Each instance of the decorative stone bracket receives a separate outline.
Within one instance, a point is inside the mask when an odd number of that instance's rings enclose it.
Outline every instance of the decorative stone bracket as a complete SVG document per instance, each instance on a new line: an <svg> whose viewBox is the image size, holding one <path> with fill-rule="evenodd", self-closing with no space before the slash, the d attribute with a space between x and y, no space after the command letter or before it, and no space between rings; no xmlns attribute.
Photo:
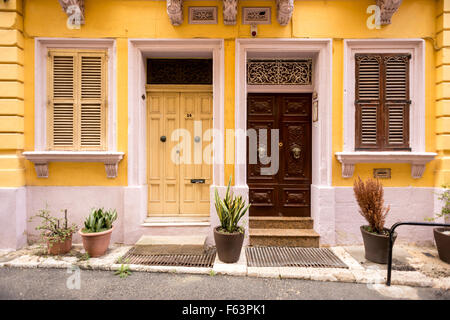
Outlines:
<svg viewBox="0 0 450 320"><path fill-rule="evenodd" d="M337 152L335 155L337 159L342 165L342 177L346 178L350 178L353 176L355 164L360 163L411 163L411 176L415 179L421 178L424 172L426 163L427 163L433 160L437 154L429 152Z"/></svg>
<svg viewBox="0 0 450 320"><path fill-rule="evenodd" d="M283 26L284 26L288 25L291 19L293 11L294 11L294 0L276 0L277 8L277 19L279 24Z"/></svg>
<svg viewBox="0 0 450 320"><path fill-rule="evenodd" d="M238 2L238 0L223 0L223 14L224 24L227 25L235 25L237 20Z"/></svg>
<svg viewBox="0 0 450 320"><path fill-rule="evenodd" d="M48 170L48 162L104 162L106 173L108 178L117 178L118 164L125 154L122 152L112 152L104 151L106 152L84 151L77 152L67 151L33 151L31 152L23 152L24 157L28 160L34 163L37 176L40 178L48 178L49 173Z"/></svg>
<svg viewBox="0 0 450 320"><path fill-rule="evenodd" d="M170 19L172 25L177 26L181 25L183 22L184 17L183 16L183 0L167 0L167 13Z"/></svg>
<svg viewBox="0 0 450 320"><path fill-rule="evenodd" d="M80 24L84 24L85 22L85 11L84 0L58 0L63 10L67 15L70 19L72 16L75 20L78 17L74 16L78 13L79 13Z"/></svg>
<svg viewBox="0 0 450 320"><path fill-rule="evenodd" d="M290 22L294 8L294 0L276 0L277 8L277 19L280 25L285 26ZM166 0L167 4L167 13L170 19L172 25L177 26L181 25L183 22L183 0ZM223 0L223 15L224 25L236 25L237 20L238 4L238 0Z"/></svg>
<svg viewBox="0 0 450 320"><path fill-rule="evenodd" d="M391 19L393 15L398 9L402 2L402 0L376 0L376 4L380 9L380 24L383 25L387 25L391 24Z"/></svg>

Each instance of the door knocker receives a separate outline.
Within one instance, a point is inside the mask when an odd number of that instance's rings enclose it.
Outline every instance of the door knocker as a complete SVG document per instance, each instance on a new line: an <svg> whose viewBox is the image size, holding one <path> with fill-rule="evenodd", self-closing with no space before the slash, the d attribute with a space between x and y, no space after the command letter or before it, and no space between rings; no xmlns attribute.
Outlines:
<svg viewBox="0 0 450 320"><path fill-rule="evenodd" d="M294 159L298 159L300 158L301 148L299 147L294 147L293 149L292 147L292 152Z"/></svg>

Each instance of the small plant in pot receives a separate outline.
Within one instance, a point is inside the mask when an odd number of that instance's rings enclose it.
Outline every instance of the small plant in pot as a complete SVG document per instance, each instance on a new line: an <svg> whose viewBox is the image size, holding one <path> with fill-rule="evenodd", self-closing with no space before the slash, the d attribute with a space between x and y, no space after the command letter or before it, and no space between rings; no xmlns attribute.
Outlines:
<svg viewBox="0 0 450 320"><path fill-rule="evenodd" d="M41 231L40 235L42 240L47 243L47 254L54 255L64 254L70 251L72 247L72 236L78 229L77 225L73 224L69 225L67 217L67 210L64 210L64 218L60 219L52 216L49 210L47 208L39 210L38 214L30 218L30 222L37 218L41 218L41 224L34 229Z"/></svg>
<svg viewBox="0 0 450 320"><path fill-rule="evenodd" d="M360 209L360 213L366 220L369 223L360 227L363 239L365 250L365 258L370 261L377 263L384 264L388 263L389 239L389 229L384 227L386 217L389 212L390 208L384 206L384 193L382 184L376 178L376 180L368 178L365 182L358 177L353 186L355 197ZM394 242L398 234L394 232L393 237Z"/></svg>
<svg viewBox="0 0 450 320"><path fill-rule="evenodd" d="M220 221L220 225L214 228L214 235L218 256L221 261L227 263L236 263L239 259L243 243L245 231L243 227L238 225L239 222L249 208L250 204L246 206L246 202L242 199L242 195L236 198L231 190L231 177L230 177L227 188L225 198L221 199L219 196L217 189L215 189L215 207Z"/></svg>
<svg viewBox="0 0 450 320"><path fill-rule="evenodd" d="M102 207L97 209L92 209L91 214L85 219L84 226L79 232L82 238L84 248L90 257L98 257L104 255L109 246L112 232L114 228L113 223L117 218L117 214L116 210L104 210Z"/></svg>
<svg viewBox="0 0 450 320"><path fill-rule="evenodd" d="M450 227L440 227L438 228L434 228L433 231L436 245L440 259L445 262L450 264ZM438 199L444 202L441 212L439 213L433 218L427 220L434 221L439 218L444 218L444 221L447 222L450 216L450 185L443 185L444 191L439 195Z"/></svg>

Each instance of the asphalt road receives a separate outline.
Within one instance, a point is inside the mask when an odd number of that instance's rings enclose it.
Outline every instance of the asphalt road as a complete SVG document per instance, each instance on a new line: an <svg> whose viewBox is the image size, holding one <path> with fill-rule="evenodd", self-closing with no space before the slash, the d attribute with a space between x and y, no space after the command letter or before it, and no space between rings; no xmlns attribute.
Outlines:
<svg viewBox="0 0 450 320"><path fill-rule="evenodd" d="M284 300L289 299L332 299L336 300L347 299L440 299L450 300L450 291L438 290L429 288L393 287L388 288L383 285L369 286L362 284L310 281L287 279L275 279L244 277L176 274L172 273L157 273L135 272L123 279L116 276L113 272L81 270L79 274L71 273L64 269L34 269L0 268L0 299L86 299L90 300L103 299L175 299L179 300L190 299L194 300L211 299L239 300L256 299ZM78 282L80 289L76 288Z"/></svg>

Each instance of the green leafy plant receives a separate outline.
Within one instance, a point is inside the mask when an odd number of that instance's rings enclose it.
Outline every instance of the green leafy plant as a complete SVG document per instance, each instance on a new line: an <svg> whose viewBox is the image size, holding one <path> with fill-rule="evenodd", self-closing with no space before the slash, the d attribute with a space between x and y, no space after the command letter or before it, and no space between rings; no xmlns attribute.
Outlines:
<svg viewBox="0 0 450 320"><path fill-rule="evenodd" d="M115 275L119 275L120 278L125 278L132 274L131 273L130 269L129 271L129 266L127 265L122 264L119 269L115 271Z"/></svg>
<svg viewBox="0 0 450 320"><path fill-rule="evenodd" d="M384 207L384 195L383 186L377 178L376 180L369 178L364 183L358 175L358 179L354 183L354 187L353 187L356 200L360 208L360 214L365 218L369 225L366 230L373 233L382 234L386 234L384 227L386 217L391 207Z"/></svg>
<svg viewBox="0 0 450 320"><path fill-rule="evenodd" d="M243 200L242 196L235 197L231 189L231 176L230 176L226 192L225 198L223 199L220 198L217 189L215 189L215 207L221 224L218 230L219 232L232 233L239 232L244 234L244 229L240 226L237 225L241 219L245 214L249 208L251 204L246 205L245 201Z"/></svg>
<svg viewBox="0 0 450 320"><path fill-rule="evenodd" d="M69 225L67 217L67 208L64 212L64 218L58 218L52 216L50 211L46 205L46 208L38 211L38 214L30 218L29 221L34 221L35 218L41 218L41 224L36 227L36 230L40 231L40 236L42 240L47 241L51 243L56 243L63 242L78 230L78 226L74 224Z"/></svg>
<svg viewBox="0 0 450 320"><path fill-rule="evenodd" d="M89 254L87 252L83 254L80 254L79 259L79 261L88 261L90 258Z"/></svg>
<svg viewBox="0 0 450 320"><path fill-rule="evenodd" d="M117 218L117 214L116 210L106 210L102 208L98 208L96 209L92 209L90 214L84 222L84 227L82 230L83 233L93 233L102 232L111 229L113 223Z"/></svg>
<svg viewBox="0 0 450 320"><path fill-rule="evenodd" d="M436 213L435 216L436 217L425 219L429 221L434 221L439 218L443 218L446 219L450 217L450 185L444 185L441 187L445 190L443 192L439 194L438 200L440 200L444 202L440 213Z"/></svg>

